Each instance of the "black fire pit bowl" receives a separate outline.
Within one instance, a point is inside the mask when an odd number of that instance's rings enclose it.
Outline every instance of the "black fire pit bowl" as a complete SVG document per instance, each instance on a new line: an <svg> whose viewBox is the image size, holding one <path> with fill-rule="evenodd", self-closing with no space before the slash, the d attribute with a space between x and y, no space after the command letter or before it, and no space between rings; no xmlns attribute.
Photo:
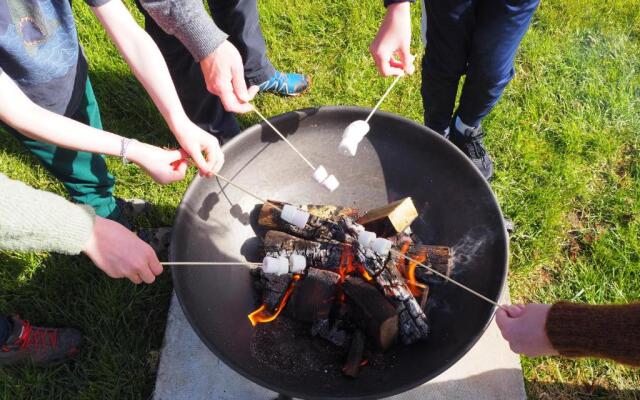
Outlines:
<svg viewBox="0 0 640 400"><path fill-rule="evenodd" d="M312 171L266 124L252 126L224 146L226 162L220 174L265 198L300 204L330 204L356 207L367 210L407 196L412 197L421 215L410 228L427 244L447 245L454 248L454 278L492 299L498 299L504 285L508 260L508 242L499 206L488 185L461 152L439 135L421 125L396 115L379 112L370 120L371 130L360 145L356 157L341 156L337 150L344 128L354 120L365 118L370 110L356 107L324 107L287 113L270 119L314 165L324 165L341 183L337 191L329 193L312 179ZM493 317L494 307L450 283L433 287L427 314L432 333L427 341L408 346L398 345L391 350L389 366L381 370L365 366L356 380L317 370L283 370L277 359L269 366L252 356L251 343L254 330L246 317L257 306L249 270L243 266L201 267L173 267L173 279L176 292L188 320L207 347L233 369L258 384L283 394L306 399L336 399L381 398L412 389L442 373L464 355L482 335ZM171 261L260 261L255 230L257 200L218 180L196 177L187 191L177 213L170 252Z"/></svg>

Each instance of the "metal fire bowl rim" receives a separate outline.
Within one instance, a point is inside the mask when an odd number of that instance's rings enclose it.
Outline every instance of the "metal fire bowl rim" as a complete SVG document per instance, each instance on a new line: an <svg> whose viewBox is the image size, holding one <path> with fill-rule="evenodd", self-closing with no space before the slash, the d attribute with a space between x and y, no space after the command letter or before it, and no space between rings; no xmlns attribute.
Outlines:
<svg viewBox="0 0 640 400"><path fill-rule="evenodd" d="M485 324L459 353L423 379L413 384L396 385L390 390L374 395L360 396L318 397L297 391L284 388L248 373L240 366L220 352L215 346L210 346L206 335L198 327L186 306L180 290L175 290L178 269L172 267L171 271L174 284L174 291L184 314L188 322L199 338L213 354L238 373L252 382L278 393L294 398L300 398L310 400L379 399L394 396L416 388L435 378L450 368L464 356L478 342L490 325L498 308L494 306ZM429 128L412 120L393 113L378 110L375 115L401 121L417 130L421 130L425 134L435 136L437 140L445 142L461 155L464 162L478 174L487 190L491 193L496 206L502 215L502 211L498 201L489 184L464 153L441 135ZM367 107L334 105L328 106L310 107L291 111L267 118L271 123L277 126L279 121L294 117L313 115L321 111L328 112L353 112L368 115L372 109ZM505 256L503 262L505 266L500 277L500 294L495 301L499 301L503 294L508 272L508 265L510 254L509 237L503 219L500 219L500 226L505 248ZM243 131L222 145L222 151L240 141L246 136L251 135L254 131L263 129L268 126L261 121L243 130ZM186 205L186 200L197 185L198 181L203 178L196 176L189 185L177 209L174 222L178 220ZM175 248L178 239L173 229L168 255L169 261L179 261L174 259Z"/></svg>

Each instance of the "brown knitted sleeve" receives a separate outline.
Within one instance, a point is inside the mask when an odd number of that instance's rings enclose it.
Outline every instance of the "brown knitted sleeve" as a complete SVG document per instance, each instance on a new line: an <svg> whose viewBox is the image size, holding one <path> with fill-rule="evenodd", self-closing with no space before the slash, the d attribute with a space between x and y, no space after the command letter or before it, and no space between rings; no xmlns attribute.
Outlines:
<svg viewBox="0 0 640 400"><path fill-rule="evenodd" d="M618 362L635 366L640 366L640 302L626 305L590 305L565 302L560 302L553 305L549 312L546 324L546 332L551 343L561 355L569 357L583 357L588 356L613 359Z"/></svg>

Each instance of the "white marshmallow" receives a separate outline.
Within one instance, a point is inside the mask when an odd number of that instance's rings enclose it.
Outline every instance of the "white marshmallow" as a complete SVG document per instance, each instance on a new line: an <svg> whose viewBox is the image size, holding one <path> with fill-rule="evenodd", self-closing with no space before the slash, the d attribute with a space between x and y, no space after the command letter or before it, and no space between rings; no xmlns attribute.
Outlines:
<svg viewBox="0 0 640 400"><path fill-rule="evenodd" d="M296 212L297 212L297 208L292 205L288 204L285 204L282 209L281 214L281 218L285 221L289 223L292 223L292 221Z"/></svg>
<svg viewBox="0 0 640 400"><path fill-rule="evenodd" d="M369 124L363 120L356 120L347 126L343 134L342 140L339 146L339 150L342 154L347 155L355 156L357 149L358 145L364 137L368 132L370 128Z"/></svg>
<svg viewBox="0 0 640 400"><path fill-rule="evenodd" d="M363 231L358 233L358 243L367 249L376 238L376 234L373 232L367 231Z"/></svg>
<svg viewBox="0 0 640 400"><path fill-rule="evenodd" d="M323 186L331 192L335 191L339 186L339 182L335 176L333 175L329 175L322 183Z"/></svg>
<svg viewBox="0 0 640 400"><path fill-rule="evenodd" d="M313 178L319 183L322 183L328 176L327 170L321 165L319 165L313 174Z"/></svg>
<svg viewBox="0 0 640 400"><path fill-rule="evenodd" d="M277 258L268 256L263 259L262 267L263 273L268 273L280 275L285 274L289 272L289 263L288 259L284 257L279 257Z"/></svg>
<svg viewBox="0 0 640 400"><path fill-rule="evenodd" d="M296 210L291 222L289 222L302 230L305 226L310 216L311 215L307 212L300 210Z"/></svg>
<svg viewBox="0 0 640 400"><path fill-rule="evenodd" d="M388 255L390 250L392 246L392 242L387 239L383 238L377 238L371 242L371 249L378 254L384 256Z"/></svg>
<svg viewBox="0 0 640 400"><path fill-rule="evenodd" d="M293 254L289 257L290 267L290 272L294 273L299 273L303 272L306 267L306 258L301 255Z"/></svg>

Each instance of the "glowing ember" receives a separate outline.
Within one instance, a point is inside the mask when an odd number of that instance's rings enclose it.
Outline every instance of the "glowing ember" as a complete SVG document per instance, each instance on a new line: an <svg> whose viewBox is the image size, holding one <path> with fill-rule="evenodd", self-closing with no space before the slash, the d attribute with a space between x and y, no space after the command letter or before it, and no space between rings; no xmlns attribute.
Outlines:
<svg viewBox="0 0 640 400"><path fill-rule="evenodd" d="M248 319L254 328L258 323L268 323L274 321L279 315L284 308L294 288L295 284L301 277L300 275L294 274L290 285L279 304L275 309L275 313L271 314L266 310L266 305L264 304L259 307L259 308L248 315Z"/></svg>

